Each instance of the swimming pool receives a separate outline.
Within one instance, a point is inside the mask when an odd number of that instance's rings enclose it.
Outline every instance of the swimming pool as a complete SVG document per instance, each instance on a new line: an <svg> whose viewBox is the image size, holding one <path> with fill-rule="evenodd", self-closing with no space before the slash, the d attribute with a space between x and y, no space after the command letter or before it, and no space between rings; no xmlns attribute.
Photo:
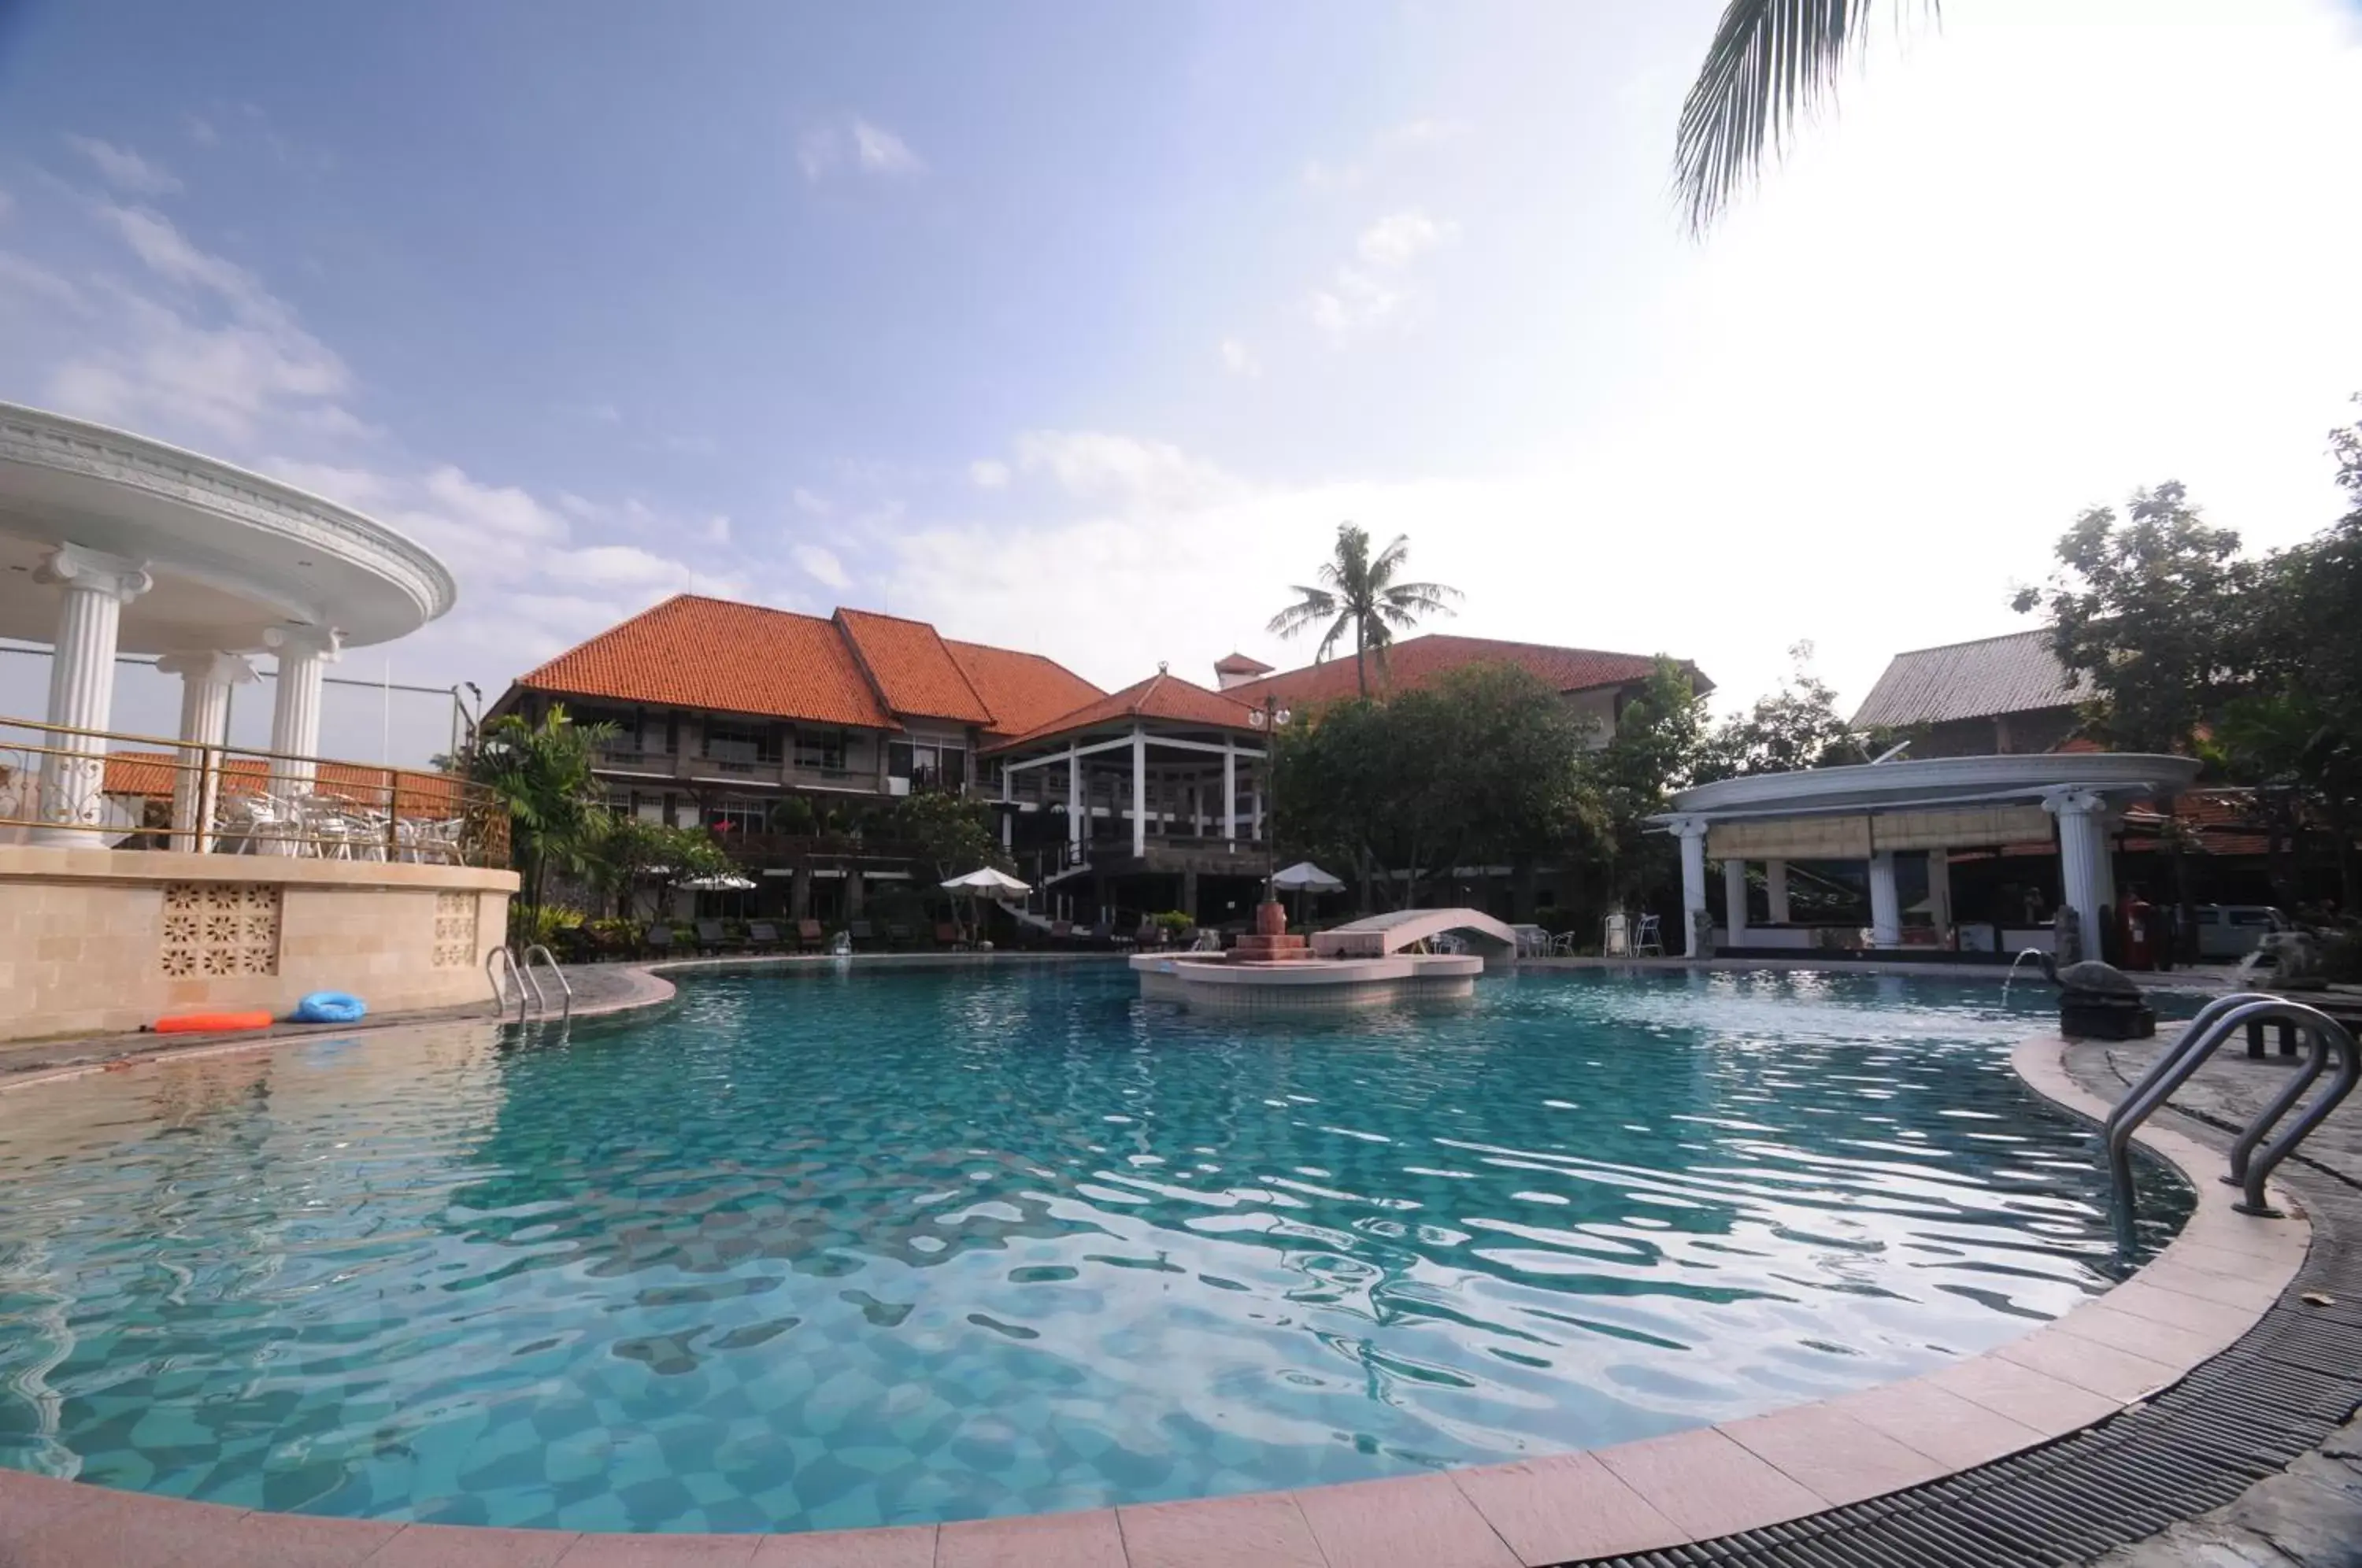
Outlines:
<svg viewBox="0 0 2362 1568"><path fill-rule="evenodd" d="M1863 976L1542 975L1484 982L1473 1004L1272 1026L1140 1002L1120 966L752 975L689 980L666 1013L524 1038L473 1024L364 1036L90 1077L0 1096L0 1464L183 1496L328 1514L588 1529L755 1530L944 1519L1359 1479L1626 1441L1908 1375L2025 1332L2114 1277L2102 1184L2080 1126L2035 1102L2006 1067L2007 1046L2040 1024L2048 993ZM2178 1227L2188 1193L2148 1170L2150 1241Z"/></svg>

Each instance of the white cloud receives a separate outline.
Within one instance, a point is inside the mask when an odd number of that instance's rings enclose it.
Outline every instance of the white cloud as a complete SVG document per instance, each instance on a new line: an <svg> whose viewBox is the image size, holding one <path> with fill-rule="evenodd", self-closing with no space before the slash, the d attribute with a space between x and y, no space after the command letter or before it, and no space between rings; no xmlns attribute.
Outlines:
<svg viewBox="0 0 2362 1568"><path fill-rule="evenodd" d="M892 175L917 173L923 169L923 164L900 138L865 120L856 118L852 124L851 132L859 165L865 171Z"/></svg>
<svg viewBox="0 0 2362 1568"><path fill-rule="evenodd" d="M1381 131L1374 139L1374 148L1381 153L1408 150L1458 140L1469 134L1470 127L1463 122L1423 116Z"/></svg>
<svg viewBox="0 0 2362 1568"><path fill-rule="evenodd" d="M21 255L8 251L0 251L0 307L33 303L65 307L79 312L88 308L82 290L67 279Z"/></svg>
<svg viewBox="0 0 2362 1568"><path fill-rule="evenodd" d="M694 456L712 456L719 449L719 443L712 436L701 434L672 434L663 437L660 444L665 451L677 455Z"/></svg>
<svg viewBox="0 0 2362 1568"><path fill-rule="evenodd" d="M1314 190L1346 192L1360 189L1384 172L1384 166L1404 153L1459 139L1468 134L1469 128L1463 122L1423 116L1381 130L1372 137L1364 158L1340 163L1312 158L1302 166L1302 183Z"/></svg>
<svg viewBox="0 0 2362 1568"><path fill-rule="evenodd" d="M1311 321L1332 343L1343 344L1388 323L1401 312L1408 296L1401 290L1364 271L1349 267L1339 269L1329 286L1314 291L1310 300Z"/></svg>
<svg viewBox="0 0 2362 1568"><path fill-rule="evenodd" d="M833 509L827 499L806 488L799 486L792 491L791 499L796 508L807 516L827 516Z"/></svg>
<svg viewBox="0 0 2362 1568"><path fill-rule="evenodd" d="M86 158L108 184L132 196L151 197L173 193L182 189L182 182L167 170L127 149L94 138L68 134L64 138L68 145Z"/></svg>
<svg viewBox="0 0 2362 1568"><path fill-rule="evenodd" d="M255 465L256 470L340 505L366 512L391 501L398 491L397 485L382 474L355 467L273 456L259 459Z"/></svg>
<svg viewBox="0 0 2362 1568"><path fill-rule="evenodd" d="M183 129L189 140L202 147L211 148L218 145L221 139L220 131L211 120L200 115L191 114L183 118Z"/></svg>
<svg viewBox="0 0 2362 1568"><path fill-rule="evenodd" d="M822 547L808 544L798 544L789 550L790 558L805 574L833 590L842 591L850 587L851 580L837 554Z"/></svg>
<svg viewBox="0 0 2362 1568"><path fill-rule="evenodd" d="M1009 463L996 459L977 459L968 465L968 474L972 483L978 488L988 490L1003 489L1009 484L1012 476Z"/></svg>
<svg viewBox="0 0 2362 1568"><path fill-rule="evenodd" d="M807 182L816 183L848 164L861 173L883 177L909 176L923 172L925 164L901 138L866 119L855 116L841 122L823 123L807 127L797 138L795 158Z"/></svg>
<svg viewBox="0 0 2362 1568"><path fill-rule="evenodd" d="M1016 442L1017 467L1027 473L1045 473L1068 495L1087 502L1112 503L1130 509L1153 509L1208 504L1239 492L1240 483L1213 465L1191 458L1169 443L1099 432L1043 430L1022 433Z"/></svg>
<svg viewBox="0 0 2362 1568"><path fill-rule="evenodd" d="M1440 224L1418 209L1408 209L1387 215L1363 232L1356 246L1362 259L1374 265L1394 268L1404 267L1424 253L1458 238L1458 226L1448 221Z"/></svg>
<svg viewBox="0 0 2362 1568"><path fill-rule="evenodd" d="M1251 378L1259 377L1263 372L1263 367L1249 347L1242 340L1233 337L1226 337L1220 344L1220 353L1224 368L1231 373Z"/></svg>
<svg viewBox="0 0 2362 1568"><path fill-rule="evenodd" d="M15 199L6 190L0 190L0 222L6 222L13 213L15 206Z"/></svg>

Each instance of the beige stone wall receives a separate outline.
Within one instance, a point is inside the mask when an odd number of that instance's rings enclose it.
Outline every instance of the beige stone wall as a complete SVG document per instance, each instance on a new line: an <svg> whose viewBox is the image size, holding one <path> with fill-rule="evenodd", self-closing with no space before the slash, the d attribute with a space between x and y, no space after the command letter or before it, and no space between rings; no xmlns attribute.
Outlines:
<svg viewBox="0 0 2362 1568"><path fill-rule="evenodd" d="M489 999L482 958L502 939L514 874L449 867L230 856L0 846L0 1040L129 1031L178 1012L265 1010L283 1016L308 991L350 991L381 1013Z"/></svg>

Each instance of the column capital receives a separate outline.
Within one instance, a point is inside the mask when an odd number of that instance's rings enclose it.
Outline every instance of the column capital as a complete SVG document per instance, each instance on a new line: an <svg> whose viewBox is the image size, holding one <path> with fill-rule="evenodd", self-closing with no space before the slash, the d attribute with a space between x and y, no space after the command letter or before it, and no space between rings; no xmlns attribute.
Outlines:
<svg viewBox="0 0 2362 1568"><path fill-rule="evenodd" d="M125 604L149 591L154 582L144 563L70 543L61 544L44 558L33 574L37 582L79 591L104 593Z"/></svg>
<svg viewBox="0 0 2362 1568"><path fill-rule="evenodd" d="M1703 838L1708 832L1708 820L1703 816L1686 815L1677 815L1663 818L1667 831L1682 838Z"/></svg>
<svg viewBox="0 0 2362 1568"><path fill-rule="evenodd" d="M310 657L322 662L334 663L340 657L343 643L341 631L332 627L308 627L287 626L268 628L264 634L264 645L283 658Z"/></svg>
<svg viewBox="0 0 2362 1568"><path fill-rule="evenodd" d="M258 679L257 673L246 658L231 653L217 651L192 651L168 655L157 660L157 668L161 673L180 676L190 683L231 686L253 682Z"/></svg>
<svg viewBox="0 0 2362 1568"><path fill-rule="evenodd" d="M2099 790L2081 786L2065 786L2047 790L2042 799L2042 807L2056 817L2103 815L2110 809L2105 797Z"/></svg>

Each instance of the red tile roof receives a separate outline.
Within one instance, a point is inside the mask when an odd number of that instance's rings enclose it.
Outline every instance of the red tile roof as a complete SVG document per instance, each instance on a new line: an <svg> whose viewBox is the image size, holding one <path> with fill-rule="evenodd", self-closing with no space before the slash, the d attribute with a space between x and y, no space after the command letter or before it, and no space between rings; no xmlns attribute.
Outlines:
<svg viewBox="0 0 2362 1568"><path fill-rule="evenodd" d="M520 687L562 694L883 729L897 727L867 679L839 626L830 620L684 593L631 618L519 679Z"/></svg>
<svg viewBox="0 0 2362 1568"><path fill-rule="evenodd" d="M991 725L994 717L931 624L840 608L833 618L887 706L894 713L954 720L982 726Z"/></svg>
<svg viewBox="0 0 2362 1568"><path fill-rule="evenodd" d="M1271 672L1275 667L1236 651L1216 662L1214 668L1218 674L1262 674Z"/></svg>
<svg viewBox="0 0 2362 1568"><path fill-rule="evenodd" d="M1106 695L1099 688L1043 656L945 638L944 644L993 717L989 729L997 735L1021 734Z"/></svg>
<svg viewBox="0 0 2362 1568"><path fill-rule="evenodd" d="M1162 671L1157 675L1059 716L992 749L1002 750L1130 718L1155 719L1209 728L1259 734L1253 706Z"/></svg>
<svg viewBox="0 0 2362 1568"><path fill-rule="evenodd" d="M1388 650L1385 690L1403 690L1421 687L1452 670L1481 663L1508 663L1523 668L1563 693L1646 679L1655 667L1652 657L1441 634L1427 634L1398 643ZM1349 655L1231 687L1231 697L1256 702L1275 695L1292 702L1335 701L1357 694L1358 685L1354 659ZM1701 693L1712 690L1712 683L1692 667L1684 664ZM1370 670L1372 690L1381 690L1374 664Z"/></svg>
<svg viewBox="0 0 2362 1568"><path fill-rule="evenodd" d="M397 785L400 813L403 817L452 815L462 810L462 781L450 775L418 769L394 770L325 760L317 765L314 788L318 793L341 796L381 811ZM105 758L103 794L167 800L173 794L179 768L176 752L110 752ZM263 793L269 786L269 761L260 757L233 757L223 760L221 791L226 796Z"/></svg>

